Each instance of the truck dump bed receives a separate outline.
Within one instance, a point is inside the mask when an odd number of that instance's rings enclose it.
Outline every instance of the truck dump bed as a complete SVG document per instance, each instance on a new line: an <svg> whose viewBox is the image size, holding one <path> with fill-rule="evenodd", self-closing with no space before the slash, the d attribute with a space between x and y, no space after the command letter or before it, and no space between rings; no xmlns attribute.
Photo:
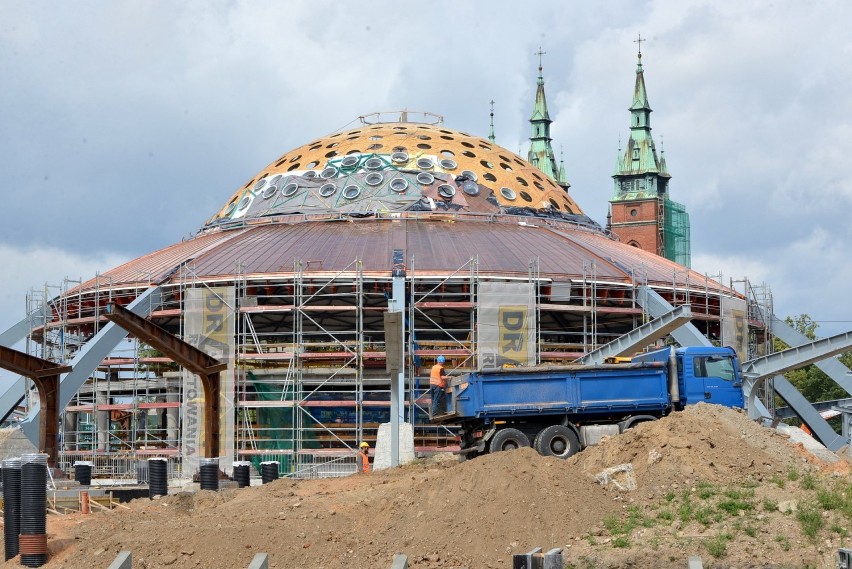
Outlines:
<svg viewBox="0 0 852 569"><path fill-rule="evenodd" d="M525 368L479 371L453 380L449 414L440 418L445 421L469 418L508 417L515 415L544 415L577 413L648 412L660 411L670 406L666 365L657 361L638 364L607 364L595 366L576 366Z"/></svg>

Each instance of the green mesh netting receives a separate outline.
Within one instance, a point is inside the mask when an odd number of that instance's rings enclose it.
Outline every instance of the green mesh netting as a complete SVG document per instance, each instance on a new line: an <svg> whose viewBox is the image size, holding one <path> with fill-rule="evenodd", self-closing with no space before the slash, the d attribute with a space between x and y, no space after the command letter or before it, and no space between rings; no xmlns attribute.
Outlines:
<svg viewBox="0 0 852 569"><path fill-rule="evenodd" d="M664 203L664 220L663 235L664 257L686 267L691 267L691 248L689 216L684 205L665 198Z"/></svg>
<svg viewBox="0 0 852 569"><path fill-rule="evenodd" d="M260 407L254 410L256 423L262 426L255 430L257 450L284 451L293 450L296 437L300 436L300 449L321 448L312 428L317 424L307 415L302 415L302 428L300 434L295 431L293 423L293 415L294 411L292 407ZM248 378L254 389L254 393L256 401L267 401L290 402L294 400L294 384L279 385L260 381L252 372L248 372ZM291 455L279 456L279 473L289 473L295 470L296 465ZM251 461L259 472L261 462L268 460L261 456L254 456Z"/></svg>

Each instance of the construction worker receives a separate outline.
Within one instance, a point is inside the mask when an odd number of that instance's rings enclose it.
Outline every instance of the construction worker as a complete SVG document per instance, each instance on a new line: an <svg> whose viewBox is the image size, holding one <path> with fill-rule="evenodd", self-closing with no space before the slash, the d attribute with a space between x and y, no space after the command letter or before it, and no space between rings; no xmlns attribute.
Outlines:
<svg viewBox="0 0 852 569"><path fill-rule="evenodd" d="M370 473L371 469L368 456L369 444L362 441L359 445L359 452L357 458L358 473Z"/></svg>
<svg viewBox="0 0 852 569"><path fill-rule="evenodd" d="M434 417L445 412L446 408L446 395L445 393L447 376L444 370L445 359L443 355L438 355L436 363L431 369L430 374L430 380L431 416Z"/></svg>

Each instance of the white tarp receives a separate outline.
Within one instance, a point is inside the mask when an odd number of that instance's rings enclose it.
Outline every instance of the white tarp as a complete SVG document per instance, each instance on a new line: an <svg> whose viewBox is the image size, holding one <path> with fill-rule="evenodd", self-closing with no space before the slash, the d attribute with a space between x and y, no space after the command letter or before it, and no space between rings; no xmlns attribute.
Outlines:
<svg viewBox="0 0 852 569"><path fill-rule="evenodd" d="M748 348L747 309L747 305L744 299L723 296L721 306L722 311L721 340L723 346L731 346L736 352L741 362L749 359Z"/></svg>
<svg viewBox="0 0 852 569"><path fill-rule="evenodd" d="M482 282L478 291L477 330L478 341L477 352L479 369L488 369L499 368L505 364L516 365L534 365L536 357L535 343L536 317L532 284L516 282Z"/></svg>
<svg viewBox="0 0 852 569"><path fill-rule="evenodd" d="M235 433L234 398L235 302L234 287L204 288L186 290L184 317L184 340L217 359L228 362L228 368L220 374L219 428L220 432L220 447L217 451L221 467L227 472L231 469L234 459L234 439ZM204 394L200 377L185 370L183 376L183 387L184 399L182 407L182 467L184 475L192 475L198 471L204 439L203 422Z"/></svg>

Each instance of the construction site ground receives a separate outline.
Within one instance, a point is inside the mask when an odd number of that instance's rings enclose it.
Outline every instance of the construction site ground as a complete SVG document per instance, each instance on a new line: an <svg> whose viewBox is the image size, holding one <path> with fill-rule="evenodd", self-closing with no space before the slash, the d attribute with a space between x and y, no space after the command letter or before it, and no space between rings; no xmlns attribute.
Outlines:
<svg viewBox="0 0 852 569"><path fill-rule="evenodd" d="M121 550L132 550L134 568L246 568L256 553L268 552L271 567L354 568L390 568L394 553L406 553L413 568L512 568L512 555L538 547L563 549L566 568L605 568L686 567L689 555L700 555L706 568L835 568L837 548L852 546L852 480L848 459L826 464L778 432L762 427L736 410L702 404L655 422L646 423L564 461L540 456L528 448L461 461L449 454L366 475L305 481L284 479L254 488L179 493L154 500L136 499L123 508L83 515L48 516L49 568L106 568ZM1 567L19 567L16 558Z"/></svg>

